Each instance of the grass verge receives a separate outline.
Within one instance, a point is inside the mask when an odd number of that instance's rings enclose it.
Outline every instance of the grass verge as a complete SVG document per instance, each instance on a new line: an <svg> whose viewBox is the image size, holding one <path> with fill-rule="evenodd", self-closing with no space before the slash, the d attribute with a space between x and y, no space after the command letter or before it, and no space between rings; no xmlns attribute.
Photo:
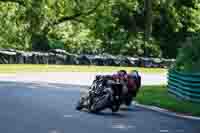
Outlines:
<svg viewBox="0 0 200 133"><path fill-rule="evenodd" d="M140 92L139 92L137 97L136 100L137 101L142 104L147 105L151 105L159 107L170 110L176 112L183 113L189 115L196 116L200 116L200 104L188 102L189 101L185 101L178 99L175 98L175 97L168 94L167 89L165 86L145 86L143 87L142 87Z"/></svg>
<svg viewBox="0 0 200 133"><path fill-rule="evenodd" d="M164 73L168 70L167 69L155 68L148 68L130 67L122 67L104 66L94 66L70 65L31 65L33 64L28 65L14 64L10 64L6 65L2 64L1 66L0 64L0 73L8 73L25 72L116 72L117 70L124 69L128 71L130 71L134 69L140 71L140 72L149 73Z"/></svg>

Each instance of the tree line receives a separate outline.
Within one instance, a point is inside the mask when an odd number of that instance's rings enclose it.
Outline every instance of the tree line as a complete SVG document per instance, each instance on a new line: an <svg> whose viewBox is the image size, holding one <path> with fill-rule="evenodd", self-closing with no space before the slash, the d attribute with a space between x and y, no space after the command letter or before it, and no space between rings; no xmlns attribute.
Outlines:
<svg viewBox="0 0 200 133"><path fill-rule="evenodd" d="M0 48L11 48L30 51L47 51L51 49L58 48L67 50L69 52L79 54L97 54L108 53L114 55L143 56L173 58L177 55L178 48L182 47L183 42L187 37L197 33L200 29L200 5L198 0L126 0L0 0Z"/></svg>

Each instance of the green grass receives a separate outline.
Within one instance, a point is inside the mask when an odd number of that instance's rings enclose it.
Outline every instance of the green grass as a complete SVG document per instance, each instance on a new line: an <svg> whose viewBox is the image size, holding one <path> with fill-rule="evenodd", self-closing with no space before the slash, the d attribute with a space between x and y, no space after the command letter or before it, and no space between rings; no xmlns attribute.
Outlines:
<svg viewBox="0 0 200 133"><path fill-rule="evenodd" d="M167 69L155 68L147 68L129 67L120 67L102 66L90 66L72 65L28 65L10 64L6 65L2 64L4 65L0 65L0 73L8 73L25 72L116 72L117 70L124 69L128 71L130 71L134 69L140 71L140 72L149 73L164 73L168 70Z"/></svg>
<svg viewBox="0 0 200 133"><path fill-rule="evenodd" d="M149 105L151 105L167 109L172 111L186 114L196 116L200 116L200 104L188 102L189 101L184 101L179 99L179 100L175 98L175 97L168 94L167 89L165 86L146 86L142 87L140 92L139 92L137 97L136 100L137 101L142 104Z"/></svg>

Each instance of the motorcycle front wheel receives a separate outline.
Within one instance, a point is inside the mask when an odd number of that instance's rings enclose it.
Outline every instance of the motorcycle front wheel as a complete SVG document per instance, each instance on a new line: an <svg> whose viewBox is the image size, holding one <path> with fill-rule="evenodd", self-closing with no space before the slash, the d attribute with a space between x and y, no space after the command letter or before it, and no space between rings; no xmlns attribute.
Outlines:
<svg viewBox="0 0 200 133"><path fill-rule="evenodd" d="M76 108L76 110L80 110L83 109L83 105L80 99L77 103Z"/></svg>
<svg viewBox="0 0 200 133"><path fill-rule="evenodd" d="M100 97L97 97L93 99L93 102L90 107L89 111L95 113L99 112L104 109L108 107L110 100L109 101L110 95L108 94L106 94Z"/></svg>
<svg viewBox="0 0 200 133"><path fill-rule="evenodd" d="M120 107L119 105L116 105L111 107L112 112L116 112L119 111Z"/></svg>

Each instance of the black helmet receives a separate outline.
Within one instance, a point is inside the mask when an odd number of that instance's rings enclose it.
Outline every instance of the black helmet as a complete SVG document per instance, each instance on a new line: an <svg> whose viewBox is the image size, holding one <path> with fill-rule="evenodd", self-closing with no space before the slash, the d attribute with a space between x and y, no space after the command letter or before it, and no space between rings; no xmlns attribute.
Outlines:
<svg viewBox="0 0 200 133"><path fill-rule="evenodd" d="M116 73L126 75L127 73L127 71L125 70L120 70Z"/></svg>

